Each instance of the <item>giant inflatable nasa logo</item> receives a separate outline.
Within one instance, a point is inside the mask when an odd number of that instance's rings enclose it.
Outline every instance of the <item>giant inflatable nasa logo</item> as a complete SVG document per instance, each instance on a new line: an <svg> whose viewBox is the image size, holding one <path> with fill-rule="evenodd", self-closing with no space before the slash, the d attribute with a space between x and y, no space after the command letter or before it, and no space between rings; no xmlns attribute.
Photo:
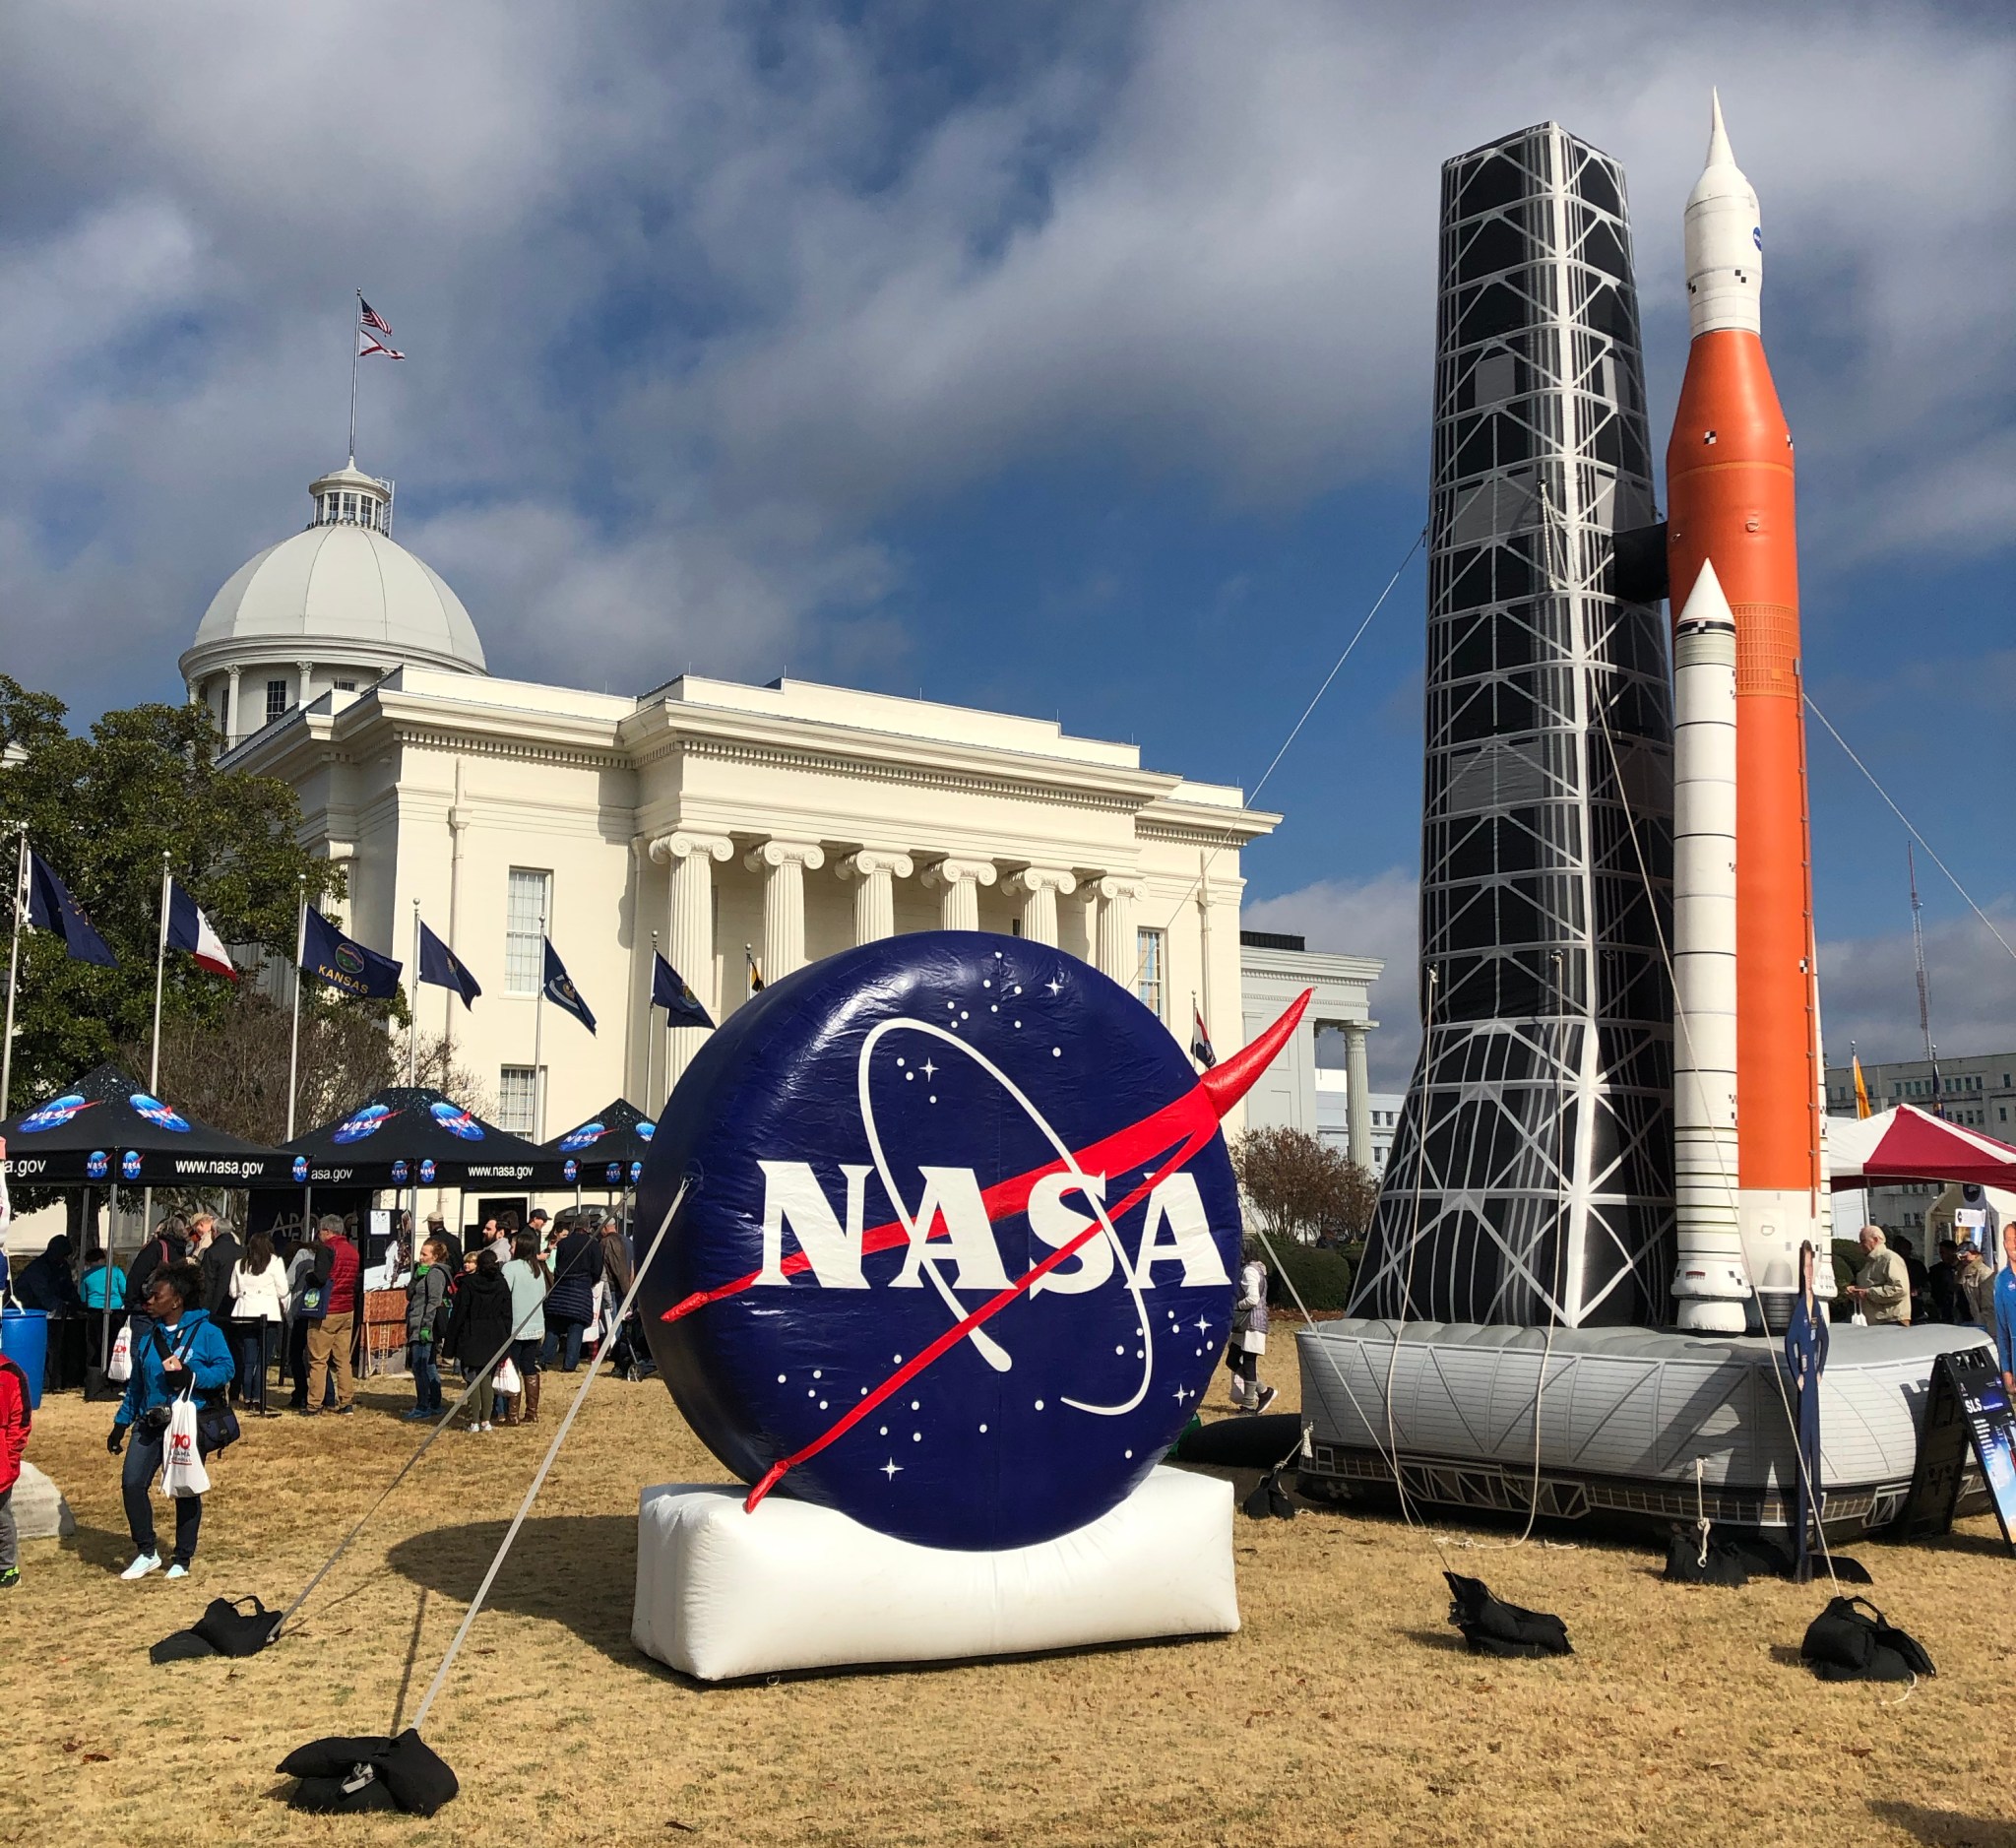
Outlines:
<svg viewBox="0 0 2016 1848"><path fill-rule="evenodd" d="M639 1297L660 1366L684 1415L716 1455L746 1482L829 1505L881 1532L929 1546L976 1550L1034 1545L1093 1521L1135 1488L1193 1415L1228 1335L1241 1234L1236 1192L1213 1099L1174 1037L1138 999L1075 956L1018 938L942 931L888 939L831 957L764 989L702 1047L662 1117L641 1183L640 1244L656 1232L682 1175L693 1184Z"/></svg>

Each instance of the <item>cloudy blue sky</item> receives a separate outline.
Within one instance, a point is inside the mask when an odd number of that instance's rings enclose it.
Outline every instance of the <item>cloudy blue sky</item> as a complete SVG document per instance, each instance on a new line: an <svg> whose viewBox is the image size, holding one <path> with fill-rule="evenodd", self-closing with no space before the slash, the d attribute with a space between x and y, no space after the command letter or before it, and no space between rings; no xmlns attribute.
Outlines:
<svg viewBox="0 0 2016 1848"><path fill-rule="evenodd" d="M365 370L358 461L400 480L400 536L459 587L501 672L640 690L686 667L753 679L792 673L1058 717L1072 730L1139 740L1150 763L1251 786L1423 520L1437 166L1445 156L1549 116L1622 158L1630 176L1655 415L1663 432L1683 357L1678 211L1700 161L1708 86L1718 83L1770 237L1766 335L1800 447L1807 672L1818 699L1981 900L2015 933L2016 605L2016 28L2002 6L1344 5L1307 0L1159 0L1159 4L410 6L137 8L76 0L11 22L0 157L0 667L67 697L78 714L178 690L172 662L229 570L306 518L305 481L344 453L350 288L362 286L412 357ZM1329 946L1410 957L1418 846L1422 585L1413 568L1262 797L1288 820L1246 862L1255 919ZM1906 1055L1917 1040L1900 828L1830 741L1812 743L1818 898L1830 1048ZM1925 885L1941 1044L1954 1051L2016 1045L2016 965L1933 872ZM1412 984L1404 972L1383 992L1382 1077L1404 1076Z"/></svg>

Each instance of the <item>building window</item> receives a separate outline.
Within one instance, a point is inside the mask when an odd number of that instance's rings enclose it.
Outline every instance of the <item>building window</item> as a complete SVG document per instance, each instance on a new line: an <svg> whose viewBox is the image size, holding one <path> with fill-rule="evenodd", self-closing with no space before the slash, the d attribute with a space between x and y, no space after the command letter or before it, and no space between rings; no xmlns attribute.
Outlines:
<svg viewBox="0 0 2016 1848"><path fill-rule="evenodd" d="M506 991L526 995L537 994L541 986L542 940L550 915L551 871L512 867L508 876L506 930Z"/></svg>
<svg viewBox="0 0 2016 1848"><path fill-rule="evenodd" d="M353 679L337 679L334 683L335 690L345 692L355 692L357 682Z"/></svg>
<svg viewBox="0 0 2016 1848"><path fill-rule="evenodd" d="M512 1133L529 1137L535 1133L536 1121L537 1088L537 1072L531 1066L504 1066L500 1069L498 1126Z"/></svg>
<svg viewBox="0 0 2016 1848"><path fill-rule="evenodd" d="M1166 935L1162 929L1142 928L1137 931L1137 995L1159 1018L1166 1020Z"/></svg>
<svg viewBox="0 0 2016 1848"><path fill-rule="evenodd" d="M287 681L282 680L269 680L266 687L266 719L269 723L283 716L287 711Z"/></svg>

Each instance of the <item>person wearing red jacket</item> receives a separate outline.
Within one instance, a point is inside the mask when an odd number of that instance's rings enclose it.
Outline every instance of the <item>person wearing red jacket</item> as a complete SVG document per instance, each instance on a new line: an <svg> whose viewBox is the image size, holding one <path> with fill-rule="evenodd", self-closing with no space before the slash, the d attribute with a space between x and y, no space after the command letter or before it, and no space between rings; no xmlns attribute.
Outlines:
<svg viewBox="0 0 2016 1848"><path fill-rule="evenodd" d="M344 1221L337 1215L325 1215L318 1226L318 1248L308 1288L318 1292L321 1315L310 1321L306 1343L309 1366L307 1404L303 1416L320 1415L327 1376L333 1362L338 1399L334 1415L352 1414L355 1390L351 1359L351 1347L358 1306L361 1267L356 1248L344 1234Z"/></svg>
<svg viewBox="0 0 2016 1848"><path fill-rule="evenodd" d="M18 1365L0 1353L0 1591L14 1588L20 1581L17 1525L11 1509L11 1498L19 1477L32 1424L28 1378Z"/></svg>

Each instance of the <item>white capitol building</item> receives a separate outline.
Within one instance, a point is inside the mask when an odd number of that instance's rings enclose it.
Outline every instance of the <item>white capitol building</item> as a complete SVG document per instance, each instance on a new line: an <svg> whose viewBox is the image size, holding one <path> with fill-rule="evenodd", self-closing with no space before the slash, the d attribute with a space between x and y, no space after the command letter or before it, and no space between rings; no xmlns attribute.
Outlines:
<svg viewBox="0 0 2016 1848"><path fill-rule="evenodd" d="M1271 1019L1301 985L1318 987L1309 1025L1252 1111L1316 1129L1314 1025L1342 1026L1350 1053L1352 1153L1370 1157L1363 1049L1375 959L1241 949L1239 852L1282 818L1245 805L1240 790L1143 767L1135 746L1069 735L1055 723L786 679L758 687L685 674L633 698L493 677L474 623L449 584L392 538L393 487L351 464L312 482L312 523L247 561L218 592L178 664L189 694L215 717L232 767L281 778L298 793L306 844L346 866L350 932L411 966L413 904L483 985L472 1012L446 989L419 990L422 1031L450 1029L456 1060L493 1091L505 1126L546 1137L623 1095L652 1112L704 1034L647 1013L655 944L719 1020L748 997L747 954L770 980L858 941L941 926L1015 932L1090 961L1136 991L1187 1047L1193 996L1222 1054ZM599 1022L596 1036L550 1005L536 1030L542 927Z"/></svg>

